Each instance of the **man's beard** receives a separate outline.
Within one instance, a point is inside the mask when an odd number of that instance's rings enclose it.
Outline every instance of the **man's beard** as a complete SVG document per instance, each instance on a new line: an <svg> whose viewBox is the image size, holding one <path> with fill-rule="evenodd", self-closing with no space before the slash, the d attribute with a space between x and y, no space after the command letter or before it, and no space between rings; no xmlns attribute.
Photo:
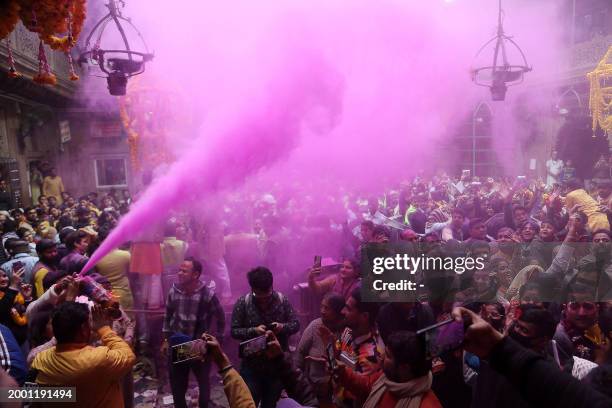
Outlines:
<svg viewBox="0 0 612 408"><path fill-rule="evenodd" d="M611 253L612 245L608 243L604 244L595 244L593 249L593 253L597 260L600 261L606 260L610 259Z"/></svg>
<svg viewBox="0 0 612 408"><path fill-rule="evenodd" d="M59 259L60 261L59 254L58 256L49 258L44 258L42 259L43 263L49 266L55 266L59 265Z"/></svg>

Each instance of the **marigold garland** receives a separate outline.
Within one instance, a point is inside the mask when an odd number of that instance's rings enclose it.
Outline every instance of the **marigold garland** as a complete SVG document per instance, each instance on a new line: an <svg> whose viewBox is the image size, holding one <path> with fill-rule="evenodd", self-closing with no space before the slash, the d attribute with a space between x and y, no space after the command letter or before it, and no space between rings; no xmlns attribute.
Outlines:
<svg viewBox="0 0 612 408"><path fill-rule="evenodd" d="M23 23L29 31L38 33L40 39L51 47L52 49L67 52L74 46L82 30L86 16L86 0L18 0L21 6L20 15Z"/></svg>
<svg viewBox="0 0 612 408"><path fill-rule="evenodd" d="M86 0L70 0L67 8L68 14L63 20L57 21L61 24L53 27L58 31L43 30L41 34L41 39L53 49L68 52L75 45L83 27L86 15ZM68 34L62 37L53 34L56 33L63 33L64 31ZM64 22L66 25L66 29L61 31L64 27Z"/></svg>
<svg viewBox="0 0 612 408"><path fill-rule="evenodd" d="M172 152L167 146L167 142L173 138L175 133L185 134L185 129L192 125L192 119L185 106L185 99L182 93L175 90L169 91L158 87L155 78L150 76L135 77L129 84L126 96L118 98L120 118L127 135L131 161L134 170L141 170L143 166L154 167L166 163L172 163L175 159Z"/></svg>
<svg viewBox="0 0 612 408"><path fill-rule="evenodd" d="M86 16L86 0L9 0L17 5L18 9L14 10L17 20L20 18L25 27L30 31L37 33L42 43L49 45L51 49L61 51L68 55L70 70L70 80L75 81L79 79L74 69L72 59L69 54L71 49L75 45L82 30ZM35 82L43 84L57 84L57 77L50 71L43 48L39 48L39 74L33 78Z"/></svg>
<svg viewBox="0 0 612 408"><path fill-rule="evenodd" d="M19 20L19 16L20 6L17 0L5 0L0 3L0 39L6 38L14 29Z"/></svg>
<svg viewBox="0 0 612 408"><path fill-rule="evenodd" d="M39 46L39 70L37 75L33 79L34 82L41 84L56 85L57 83L57 79L55 75L51 71L47 60L45 51L44 50L44 46L42 41L40 41Z"/></svg>
<svg viewBox="0 0 612 408"><path fill-rule="evenodd" d="M598 125L608 134L612 134L612 85L605 86L606 81L612 81L612 45L610 47L603 58L598 64L594 71L587 74L590 84L590 94L589 105L593 121L593 130L595 131Z"/></svg>
<svg viewBox="0 0 612 408"><path fill-rule="evenodd" d="M119 108L120 118L122 122L123 126L127 133L128 145L129 145L131 162L135 170L140 170L140 164L138 158L138 145L139 135L132 126L132 121L129 116L127 111L127 107L126 98L119 98Z"/></svg>

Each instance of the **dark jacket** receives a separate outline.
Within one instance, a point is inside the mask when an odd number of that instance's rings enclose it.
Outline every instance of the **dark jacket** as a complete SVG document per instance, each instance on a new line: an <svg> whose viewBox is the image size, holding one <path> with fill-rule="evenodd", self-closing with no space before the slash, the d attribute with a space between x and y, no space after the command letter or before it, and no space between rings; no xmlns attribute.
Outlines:
<svg viewBox="0 0 612 408"><path fill-rule="evenodd" d="M612 408L612 399L596 391L589 386L579 381L568 374L561 371L553 364L545 360L543 356L522 347L511 338L505 338L494 347L489 359L490 366L498 373L504 376L520 395L523 400L534 407L579 408Z"/></svg>
<svg viewBox="0 0 612 408"><path fill-rule="evenodd" d="M521 397L519 393L507 378L493 369L488 361L481 361L473 392L471 408L486 408L490 407L505 408L526 408L530 405Z"/></svg>
<svg viewBox="0 0 612 408"><path fill-rule="evenodd" d="M19 292L11 288L7 288L2 290L4 293L0 301L0 324L4 325L8 327L13 323L12 315L11 314L11 310L14 306L15 298Z"/></svg>
<svg viewBox="0 0 612 408"><path fill-rule="evenodd" d="M320 405L309 382L304 375L303 372L293 365L291 356L289 353L285 353L270 362L278 374L289 397L293 399L301 405L305 407L315 407Z"/></svg>
<svg viewBox="0 0 612 408"><path fill-rule="evenodd" d="M252 293L250 293L239 298L235 305L232 313L231 330L231 337L240 341L244 341L258 336L255 327L262 325L268 326L274 322L282 323L285 326L277 336L283 350L288 352L288 340L290 336L298 332L300 326L295 311L286 297L280 293L275 291L269 307L266 311L262 312L255 304ZM254 358L252 362L255 364L259 358Z"/></svg>

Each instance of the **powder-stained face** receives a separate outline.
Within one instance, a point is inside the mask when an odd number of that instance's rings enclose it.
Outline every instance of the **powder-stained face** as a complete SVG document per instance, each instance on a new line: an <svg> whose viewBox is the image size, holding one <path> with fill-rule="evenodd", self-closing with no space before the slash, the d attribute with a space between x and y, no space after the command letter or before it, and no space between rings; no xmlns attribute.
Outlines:
<svg viewBox="0 0 612 408"><path fill-rule="evenodd" d="M520 234L523 241L530 242L535 236L537 232L533 225L531 223L527 223L521 230Z"/></svg>
<svg viewBox="0 0 612 408"><path fill-rule="evenodd" d="M0 288L4 288L8 287L9 283L9 278L7 274L4 271L0 270Z"/></svg>
<svg viewBox="0 0 612 408"><path fill-rule="evenodd" d="M462 214L454 212L452 215L452 225L456 228L458 228L462 226L464 222L465 217Z"/></svg>
<svg viewBox="0 0 612 408"><path fill-rule="evenodd" d="M358 328L362 324L367 322L368 318L367 313L363 313L359 311L357 301L353 297L349 297L342 311L345 323L349 328L354 329Z"/></svg>
<svg viewBox="0 0 612 408"><path fill-rule="evenodd" d="M553 238L554 236L554 228L551 224L547 222L543 222L540 227L540 231L539 235L544 241L549 240Z"/></svg>
<svg viewBox="0 0 612 408"><path fill-rule="evenodd" d="M587 294L579 293L569 295L570 301L565 306L564 312L567 321L577 328L583 330L585 330L592 326L597 322L598 316L598 308L597 304L591 301L592 297Z"/></svg>
<svg viewBox="0 0 612 408"><path fill-rule="evenodd" d="M473 226L470 230L470 236L476 239L485 239L486 237L486 225L483 223L477 223L477 224Z"/></svg>
<svg viewBox="0 0 612 408"><path fill-rule="evenodd" d="M340 268L340 275L342 278L349 279L354 278L356 273L354 268L351 262L347 260L344 260Z"/></svg>
<svg viewBox="0 0 612 408"><path fill-rule="evenodd" d="M193 267L193 263L189 261L183 261L180 266L177 275L178 281L180 285L186 285L191 283L198 279L199 274L195 272Z"/></svg>

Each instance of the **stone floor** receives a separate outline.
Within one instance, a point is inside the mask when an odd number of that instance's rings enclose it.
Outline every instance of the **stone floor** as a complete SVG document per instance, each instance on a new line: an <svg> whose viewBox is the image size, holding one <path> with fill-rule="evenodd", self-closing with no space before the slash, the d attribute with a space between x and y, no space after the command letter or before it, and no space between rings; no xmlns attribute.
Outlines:
<svg viewBox="0 0 612 408"><path fill-rule="evenodd" d="M173 402L169 384L159 384L158 378L155 378L154 370L149 359L140 357L134 368L134 408L156 408L173 407ZM221 381L216 373L211 375L210 383L212 387L211 392L211 399L209 407L214 408L229 408L229 404L224 393ZM198 391L197 384L194 378L190 385L186 398L189 407L197 407Z"/></svg>

